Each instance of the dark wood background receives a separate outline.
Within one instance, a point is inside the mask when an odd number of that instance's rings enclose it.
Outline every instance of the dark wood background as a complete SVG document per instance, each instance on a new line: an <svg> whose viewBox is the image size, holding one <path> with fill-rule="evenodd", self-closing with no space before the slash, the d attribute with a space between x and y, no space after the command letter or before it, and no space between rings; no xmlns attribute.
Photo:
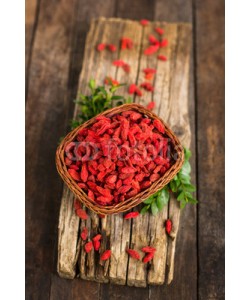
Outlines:
<svg viewBox="0 0 250 300"><path fill-rule="evenodd" d="M202 299L206 300L224 299L224 81L224 0L218 0L69 0L26 0L26 299L53 299L57 300L80 299L154 299L189 300ZM83 58L83 50L90 19L101 16L135 19L163 20L169 22L190 22L193 26L193 41L189 107L192 133L192 153L193 180L197 185L198 206L189 206L182 212L180 231L178 236L174 280L170 286L139 288L124 287L79 280L66 280L59 278L56 272L57 244L57 230L62 183L56 171L54 157L59 137L64 135L68 129L68 122L73 113L73 100L76 94L79 74Z"/></svg>

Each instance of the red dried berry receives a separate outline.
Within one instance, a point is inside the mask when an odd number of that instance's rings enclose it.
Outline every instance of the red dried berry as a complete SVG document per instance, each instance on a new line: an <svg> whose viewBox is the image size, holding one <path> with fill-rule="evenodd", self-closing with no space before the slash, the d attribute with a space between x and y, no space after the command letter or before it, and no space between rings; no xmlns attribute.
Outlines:
<svg viewBox="0 0 250 300"><path fill-rule="evenodd" d="M129 94L134 94L136 92L137 86L135 84L131 84L129 87L129 91L128 89Z"/></svg>
<svg viewBox="0 0 250 300"><path fill-rule="evenodd" d="M122 50L127 49L131 49L133 47L133 43L131 39L129 38L124 37L122 38L121 39L121 48Z"/></svg>
<svg viewBox="0 0 250 300"><path fill-rule="evenodd" d="M155 103L156 102L152 101L145 107L149 110L153 110L155 107Z"/></svg>
<svg viewBox="0 0 250 300"><path fill-rule="evenodd" d="M115 45L111 44L109 46L108 44L108 48L111 52L115 52L117 49Z"/></svg>
<svg viewBox="0 0 250 300"><path fill-rule="evenodd" d="M154 253L156 250L157 249L150 246L146 246L144 247L140 250L146 253Z"/></svg>
<svg viewBox="0 0 250 300"><path fill-rule="evenodd" d="M79 174L76 170L72 169L68 169L68 171L70 175L73 179L77 181L81 181L80 175Z"/></svg>
<svg viewBox="0 0 250 300"><path fill-rule="evenodd" d="M143 26L147 26L149 23L150 22L146 19L142 19L141 21L140 19L140 24Z"/></svg>
<svg viewBox="0 0 250 300"><path fill-rule="evenodd" d="M87 220L88 218L88 216L85 210L81 209L77 209L76 212L77 216L84 220Z"/></svg>
<svg viewBox="0 0 250 300"><path fill-rule="evenodd" d="M165 61L167 61L167 57L163 55L159 55L157 56L158 60Z"/></svg>
<svg viewBox="0 0 250 300"><path fill-rule="evenodd" d="M142 95L142 93L140 89L138 88L136 88L135 93L139 96L141 97Z"/></svg>
<svg viewBox="0 0 250 300"><path fill-rule="evenodd" d="M169 219L167 219L166 222L166 231L169 236L172 230L172 221Z"/></svg>
<svg viewBox="0 0 250 300"><path fill-rule="evenodd" d="M129 64L125 63L122 67L123 69L126 73L130 73L130 68Z"/></svg>
<svg viewBox="0 0 250 300"><path fill-rule="evenodd" d="M158 174L152 174L150 177L150 181L153 182L157 181L160 177L160 175Z"/></svg>
<svg viewBox="0 0 250 300"><path fill-rule="evenodd" d="M155 74L156 73L156 69L150 68L147 68L143 69L143 72L146 74Z"/></svg>
<svg viewBox="0 0 250 300"><path fill-rule="evenodd" d="M93 241L93 246L95 251L98 251L100 248L101 244L99 240L97 241Z"/></svg>
<svg viewBox="0 0 250 300"><path fill-rule="evenodd" d="M158 27L156 27L155 30L159 35L163 35L164 34L164 30L162 28Z"/></svg>
<svg viewBox="0 0 250 300"><path fill-rule="evenodd" d="M114 62L113 60L113 65L119 67L120 67L124 66L125 62L122 60L115 60Z"/></svg>
<svg viewBox="0 0 250 300"><path fill-rule="evenodd" d="M87 239L88 235L88 229L85 227L84 227L81 233L81 238L85 241Z"/></svg>
<svg viewBox="0 0 250 300"><path fill-rule="evenodd" d="M124 217L124 219L128 219L135 218L139 215L139 212L129 212L131 213L127 213Z"/></svg>
<svg viewBox="0 0 250 300"><path fill-rule="evenodd" d="M74 204L74 206L75 210L82 209L82 203L77 199L75 199Z"/></svg>
<svg viewBox="0 0 250 300"><path fill-rule="evenodd" d="M146 82L142 83L141 83L140 87L141 87L148 91L153 91L154 89L154 87L150 84L152 83Z"/></svg>
<svg viewBox="0 0 250 300"><path fill-rule="evenodd" d="M132 167L125 167L121 169L121 172L126 174L129 173L134 173L136 170Z"/></svg>
<svg viewBox="0 0 250 300"><path fill-rule="evenodd" d="M160 47L162 48L167 46L168 44L168 40L167 39L163 39L160 43Z"/></svg>
<svg viewBox="0 0 250 300"><path fill-rule="evenodd" d="M90 240L90 242L86 243L84 247L85 248L85 252L88 253L92 250L93 246L93 244Z"/></svg>
<svg viewBox="0 0 250 300"><path fill-rule="evenodd" d="M102 235L101 234L97 234L96 236L92 238L92 241L99 241L102 237Z"/></svg>
<svg viewBox="0 0 250 300"><path fill-rule="evenodd" d="M101 261L104 261L109 259L111 255L111 250L108 250L104 251L100 258Z"/></svg>
<svg viewBox="0 0 250 300"><path fill-rule="evenodd" d="M147 80L152 80L154 78L154 74L150 73L147 74L146 73L144 78Z"/></svg>
<svg viewBox="0 0 250 300"><path fill-rule="evenodd" d="M88 192L88 197L94 201L95 200L95 196L92 190L89 189Z"/></svg>
<svg viewBox="0 0 250 300"><path fill-rule="evenodd" d="M81 174L80 177L81 175L81 179L83 182L87 182L88 178L88 171L86 162L82 164Z"/></svg>
<svg viewBox="0 0 250 300"><path fill-rule="evenodd" d="M159 48L159 47L158 43L157 45L152 45L145 49L144 51L144 55L151 55L157 52Z"/></svg>
<svg viewBox="0 0 250 300"><path fill-rule="evenodd" d="M126 251L130 256L131 257L137 260L140 260L140 255L136 250L130 249L126 249Z"/></svg>
<svg viewBox="0 0 250 300"><path fill-rule="evenodd" d="M152 260L154 256L154 253L153 252L148 254L143 258L143 263L146 263Z"/></svg>
<svg viewBox="0 0 250 300"><path fill-rule="evenodd" d="M106 45L102 43L101 43L97 45L97 50L99 51L103 51L105 49Z"/></svg>
<svg viewBox="0 0 250 300"><path fill-rule="evenodd" d="M65 163L68 167L69 166L72 164L72 160L67 157L65 159Z"/></svg>
<svg viewBox="0 0 250 300"><path fill-rule="evenodd" d="M156 39L153 35L149 35L149 40L150 44L155 45L160 45L160 41L159 43L158 39Z"/></svg>
<svg viewBox="0 0 250 300"><path fill-rule="evenodd" d="M160 120L156 119L153 121L153 124L158 131L162 133L166 132L165 131L164 125L162 124Z"/></svg>
<svg viewBox="0 0 250 300"><path fill-rule="evenodd" d="M105 189L99 186L96 186L97 191L101 194L106 197L110 197L111 196L110 191L109 189Z"/></svg>
<svg viewBox="0 0 250 300"><path fill-rule="evenodd" d="M78 185L81 189L87 189L87 185L85 183L79 182Z"/></svg>
<svg viewBox="0 0 250 300"><path fill-rule="evenodd" d="M106 182L111 184L116 182L117 178L117 175L111 175L106 178Z"/></svg>

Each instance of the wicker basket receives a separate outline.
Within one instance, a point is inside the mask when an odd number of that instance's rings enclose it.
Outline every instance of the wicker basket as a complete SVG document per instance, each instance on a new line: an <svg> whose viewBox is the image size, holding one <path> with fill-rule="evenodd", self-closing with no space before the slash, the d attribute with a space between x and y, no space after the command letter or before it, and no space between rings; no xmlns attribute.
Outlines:
<svg viewBox="0 0 250 300"><path fill-rule="evenodd" d="M103 206L95 202L86 195L86 194L69 175L64 159L65 151L65 146L70 142L74 140L79 129L87 127L95 123L95 117L89 120L72 131L62 140L56 152L56 165L58 172L69 188L84 205L93 211L99 214L113 214L126 211L136 206L153 194L164 187L168 183L170 182L180 169L184 161L184 155L183 148L178 139L163 121L155 114L149 111L142 106L137 104L126 104L113 108L103 112L99 115L111 115L121 113L128 110L133 110L139 112L152 119L159 119L165 126L165 131L168 137L171 139L174 153L176 158L174 163L161 178L156 181L148 188L131 198L112 206Z"/></svg>

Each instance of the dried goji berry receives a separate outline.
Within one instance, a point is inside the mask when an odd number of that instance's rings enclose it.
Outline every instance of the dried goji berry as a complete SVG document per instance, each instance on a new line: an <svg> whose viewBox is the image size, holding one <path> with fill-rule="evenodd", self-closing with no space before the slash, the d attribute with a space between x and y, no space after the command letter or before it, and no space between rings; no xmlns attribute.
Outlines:
<svg viewBox="0 0 250 300"><path fill-rule="evenodd" d="M153 182L157 181L160 177L160 175L158 174L152 174L150 177L150 181Z"/></svg>
<svg viewBox="0 0 250 300"><path fill-rule="evenodd" d="M142 83L141 82L140 87L141 87L148 91L153 91L154 89L154 87L150 84L152 83L146 82Z"/></svg>
<svg viewBox="0 0 250 300"><path fill-rule="evenodd" d="M169 219L167 219L166 222L166 231L169 236L172 230L172 221Z"/></svg>
<svg viewBox="0 0 250 300"><path fill-rule="evenodd" d="M154 256L154 255L153 251L152 253L149 253L146 255L145 256L143 259L143 263L146 263L152 260Z"/></svg>
<svg viewBox="0 0 250 300"><path fill-rule="evenodd" d="M108 44L108 48L111 52L115 52L117 49L115 45L111 44L109 46Z"/></svg>
<svg viewBox="0 0 250 300"><path fill-rule="evenodd" d="M142 19L141 21L140 19L140 24L143 26L147 26L149 23L150 22L146 19Z"/></svg>
<svg viewBox="0 0 250 300"><path fill-rule="evenodd" d="M72 160L67 157L65 159L65 163L68 167L69 166L72 164Z"/></svg>
<svg viewBox="0 0 250 300"><path fill-rule="evenodd" d="M159 55L157 56L158 60L166 61L167 59L168 58L164 55Z"/></svg>
<svg viewBox="0 0 250 300"><path fill-rule="evenodd" d="M92 241L99 241L102 237L102 235L100 234L98 234L92 238Z"/></svg>
<svg viewBox="0 0 250 300"><path fill-rule="evenodd" d="M132 167L123 167L125 168L121 168L121 172L126 174L129 173L134 173L136 170Z"/></svg>
<svg viewBox="0 0 250 300"><path fill-rule="evenodd" d="M85 241L87 239L88 235L88 229L85 227L84 227L81 233L81 238Z"/></svg>
<svg viewBox="0 0 250 300"><path fill-rule="evenodd" d="M87 185L85 183L79 182L77 185L82 189L87 189Z"/></svg>
<svg viewBox="0 0 250 300"><path fill-rule="evenodd" d="M130 65L126 63L122 66L122 67L125 72L128 73L130 72Z"/></svg>
<svg viewBox="0 0 250 300"><path fill-rule="evenodd" d="M153 122L153 124L158 131L162 133L166 132L165 131L164 125L157 119L156 118Z"/></svg>
<svg viewBox="0 0 250 300"><path fill-rule="evenodd" d="M147 73L149 74L145 74L145 79L148 80L152 80L154 76L154 74L152 73Z"/></svg>
<svg viewBox="0 0 250 300"><path fill-rule="evenodd" d="M146 74L155 74L156 73L156 69L150 68L147 68L143 69L143 72Z"/></svg>
<svg viewBox="0 0 250 300"><path fill-rule="evenodd" d="M118 193L121 194L127 193L131 188L131 186L125 185L123 186L122 186L118 189Z"/></svg>
<svg viewBox="0 0 250 300"><path fill-rule="evenodd" d="M159 35L163 35L164 34L164 30L162 28L158 27L156 27L155 30Z"/></svg>
<svg viewBox="0 0 250 300"><path fill-rule="evenodd" d="M72 169L68 169L68 171L70 175L73 179L77 181L81 181L80 175L79 174L76 170Z"/></svg>
<svg viewBox="0 0 250 300"><path fill-rule="evenodd" d="M85 210L84 210L80 208L81 209L77 209L76 212L77 216L84 220L87 220L88 216Z"/></svg>
<svg viewBox="0 0 250 300"><path fill-rule="evenodd" d="M88 173L87 164L85 163L82 164L81 174L80 177L81 175L81 179L83 182L87 182L88 178Z"/></svg>
<svg viewBox="0 0 250 300"><path fill-rule="evenodd" d="M151 101L147 106L146 108L149 110L153 110L155 107L155 102L153 101Z"/></svg>
<svg viewBox="0 0 250 300"><path fill-rule="evenodd" d="M140 250L146 253L154 253L156 250L156 248L150 246L146 246L144 247Z"/></svg>
<svg viewBox="0 0 250 300"><path fill-rule="evenodd" d="M137 88L138 87L134 84L131 84L129 87L129 91L128 89L129 94L134 94Z"/></svg>
<svg viewBox="0 0 250 300"><path fill-rule="evenodd" d="M99 240L97 241L93 241L93 246L95 251L98 251L100 248L101 244Z"/></svg>
<svg viewBox="0 0 250 300"><path fill-rule="evenodd" d="M136 250L130 249L126 249L126 251L130 256L131 257L137 260L140 260L140 255Z"/></svg>
<svg viewBox="0 0 250 300"><path fill-rule="evenodd" d="M113 198L113 195L112 197L100 196L98 198L97 196L97 201L104 203L102 204L107 204L111 202L112 202Z"/></svg>
<svg viewBox="0 0 250 300"><path fill-rule="evenodd" d="M107 183L115 183L117 179L117 175L111 175L107 177L106 180Z"/></svg>
<svg viewBox="0 0 250 300"><path fill-rule="evenodd" d="M93 200L95 200L95 196L92 190L89 189L88 192L88 197Z"/></svg>
<svg viewBox="0 0 250 300"><path fill-rule="evenodd" d="M100 258L101 261L104 261L110 258L111 254L111 250L108 250L104 251Z"/></svg>
<svg viewBox="0 0 250 300"><path fill-rule="evenodd" d="M101 43L97 45L97 50L99 51L103 51L105 49L106 45L102 43Z"/></svg>
<svg viewBox="0 0 250 300"><path fill-rule="evenodd" d="M90 242L86 243L84 247L85 248L85 252L88 253L92 250L93 246L93 244L91 240Z"/></svg>
<svg viewBox="0 0 250 300"><path fill-rule="evenodd" d="M148 188L151 184L151 182L149 181L143 181L140 186L142 189Z"/></svg>
<svg viewBox="0 0 250 300"><path fill-rule="evenodd" d="M159 43L158 39L156 39L153 35L149 35L149 40L150 44L155 45L160 45L160 41Z"/></svg>
<svg viewBox="0 0 250 300"><path fill-rule="evenodd" d="M121 39L121 48L122 50L127 49L131 49L133 47L133 43L131 39L129 38L124 37L122 38Z"/></svg>
<svg viewBox="0 0 250 300"><path fill-rule="evenodd" d="M151 55L157 52L159 48L159 47L158 43L157 45L151 45L147 48L144 50L144 54L147 55Z"/></svg>
<svg viewBox="0 0 250 300"><path fill-rule="evenodd" d="M82 203L77 199L75 199L74 202L74 206L75 210L80 209L82 209Z"/></svg>
<svg viewBox="0 0 250 300"><path fill-rule="evenodd" d="M125 62L122 60L115 60L114 62L113 60L113 65L118 66L116 67L120 67L124 66Z"/></svg>
<svg viewBox="0 0 250 300"><path fill-rule="evenodd" d="M129 212L131 213L127 213L124 217L124 219L128 219L135 218L139 215L139 212Z"/></svg>
<svg viewBox="0 0 250 300"><path fill-rule="evenodd" d="M167 39L163 39L160 43L160 47L162 48L167 46L168 44L168 40Z"/></svg>

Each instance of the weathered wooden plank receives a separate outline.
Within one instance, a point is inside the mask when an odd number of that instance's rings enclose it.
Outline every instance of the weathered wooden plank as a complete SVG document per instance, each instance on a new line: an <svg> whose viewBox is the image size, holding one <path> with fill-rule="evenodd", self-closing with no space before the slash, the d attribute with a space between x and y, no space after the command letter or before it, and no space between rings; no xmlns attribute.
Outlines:
<svg viewBox="0 0 250 300"><path fill-rule="evenodd" d="M179 229L176 242L176 252L175 256L174 281L169 285L159 286L149 286L149 299L171 299L175 300L184 299L197 299L197 250L196 227L196 206L188 206L182 211L180 219ZM155 19L170 22L188 22L192 23L192 0L185 1L181 0L167 2L164 0L156 0L154 13L155 15ZM191 63L189 87L188 108L189 112L188 116L191 128L192 135L191 138L191 145L192 155L191 159L192 173L192 181L195 185L196 166L195 165L196 152L195 143L195 111L194 107L195 103L194 96L193 70L192 50L191 53ZM165 110L164 106L161 111ZM169 37L169 41L173 38Z"/></svg>
<svg viewBox="0 0 250 300"><path fill-rule="evenodd" d="M225 168L224 163L225 141L225 130L224 126L225 110L224 77L225 79L224 60L224 23L225 1L195 1L196 10L195 13L196 26L195 30L196 38L197 93L197 129L198 167L198 181L199 215L198 222L199 276L198 299L225 299L224 277L225 267L225 239L224 235L225 229L224 219L225 207ZM211 16L216 15L216 17L211 23Z"/></svg>
<svg viewBox="0 0 250 300"><path fill-rule="evenodd" d="M26 81L28 77L28 68L30 61L32 50L33 43L36 29L36 25L38 20L38 11L39 1L37 0L26 0L25 3L25 61Z"/></svg>
<svg viewBox="0 0 250 300"><path fill-rule="evenodd" d="M128 256L125 249L129 247L130 239L131 222L128 220L124 220L122 214L112 216L111 220L111 245L112 255L109 274L110 281L117 284L125 284L127 275ZM140 24L136 22L130 21L126 21L123 29L120 35L122 37L127 37L131 38L134 43L133 49L129 50L124 50L120 51L119 55L119 59L123 60L131 66L131 69L129 73L124 72L124 70L119 67L117 71L116 78L119 82L124 82L128 84L135 83L138 73L138 69L140 58L140 53L142 34L142 28ZM128 95L128 88L127 86L120 90L124 95Z"/></svg>
<svg viewBox="0 0 250 300"><path fill-rule="evenodd" d="M155 84L161 92L157 96L157 107L159 114L171 124L185 137L190 133L188 121L184 119L187 112L187 98L189 57L188 44L186 40L182 45L178 39L172 39L169 49L162 50L164 54L177 55L176 61L173 59L166 63L157 61L156 57L147 57L139 54L148 46L148 34L152 32L155 25L152 24L144 29L144 34L142 38L142 29L138 22L101 19L93 23L95 35L91 34L91 40L87 40L86 50L88 61L84 61L80 79L79 89L86 94L86 85L90 78L95 78L98 84L102 83L106 75L110 75L120 81L125 79L129 83L145 81L142 70L146 67L157 67L157 74L155 80ZM102 264L98 263L99 255L93 252L86 255L82 249L79 263L81 278L102 281L110 280L115 283L126 284L126 271L128 265L127 278L127 285L146 286L147 282L151 284L163 284L165 277L165 264L167 257L167 239L164 228L164 222L168 215L167 207L157 217L147 214L133 221L131 238L130 234L130 221L124 221L121 215L108 217L101 220L100 230L105 238L101 248L101 252L111 247L112 255L111 260ZM146 265L131 259L127 265L128 257L125 252L127 246L138 249L146 245L150 245L162 248L155 256L148 273ZM118 36L129 36L136 41L134 51L123 51L112 53L105 51L97 54L95 47L98 42L118 44ZM121 69L116 70L112 64L112 60L120 58L131 64L131 73L127 74ZM87 223L83 222L82 226L86 226L93 229L91 236L98 231L98 219L93 213ZM188 27L187 25L168 25L160 23L171 36L176 37L179 26ZM145 104L152 100L152 94L145 92L143 98L135 100ZM178 229L179 211L175 211L175 207L170 205L173 215L177 214L175 228ZM180 99L179 110L175 113L171 111L177 106L173 98ZM72 262L74 265L76 260L73 254L68 268L72 271ZM177 124L187 127L187 134L181 131ZM164 95L165 88L168 92L175 88L175 93L168 93L168 99ZM173 262L174 252L170 247L171 253L169 261ZM163 110L165 102L170 104ZM169 80L170 73L175 79ZM176 245L173 241L173 250ZM83 244L80 240L78 244ZM78 113L76 108L75 115Z"/></svg>
<svg viewBox="0 0 250 300"><path fill-rule="evenodd" d="M54 246L56 242L56 229L58 225L59 199L62 185L54 166L54 156L59 137L63 134L65 125L68 120L64 114L68 107L67 87L69 68L70 46L72 23L75 1L60 1L42 1L40 8L39 20L34 41L29 77L30 85L27 93L26 116L26 231L26 299L49 299L52 272L54 267L53 262Z"/></svg>
<svg viewBox="0 0 250 300"><path fill-rule="evenodd" d="M74 196L70 190L65 186L64 187L63 195L62 197L59 217L58 236L58 258L57 271L61 277L71 279L75 277L75 267L77 259L79 252L80 241L78 239L78 234L80 221L74 210Z"/></svg>
<svg viewBox="0 0 250 300"><path fill-rule="evenodd" d="M171 113L168 117L168 122L180 139L181 143L189 149L191 140L190 125L188 115L188 91L190 63L191 37L191 25L178 25L177 38L178 42L174 54L176 61L171 61L172 65L171 69L176 75L171 79L170 89L169 106ZM171 197L169 205L169 216L171 220L172 218L174 231L177 235L180 217L180 210L179 205L173 197ZM168 258L167 258L169 270L168 277L168 284L173 280L174 261L176 238L171 241L168 250Z"/></svg>

